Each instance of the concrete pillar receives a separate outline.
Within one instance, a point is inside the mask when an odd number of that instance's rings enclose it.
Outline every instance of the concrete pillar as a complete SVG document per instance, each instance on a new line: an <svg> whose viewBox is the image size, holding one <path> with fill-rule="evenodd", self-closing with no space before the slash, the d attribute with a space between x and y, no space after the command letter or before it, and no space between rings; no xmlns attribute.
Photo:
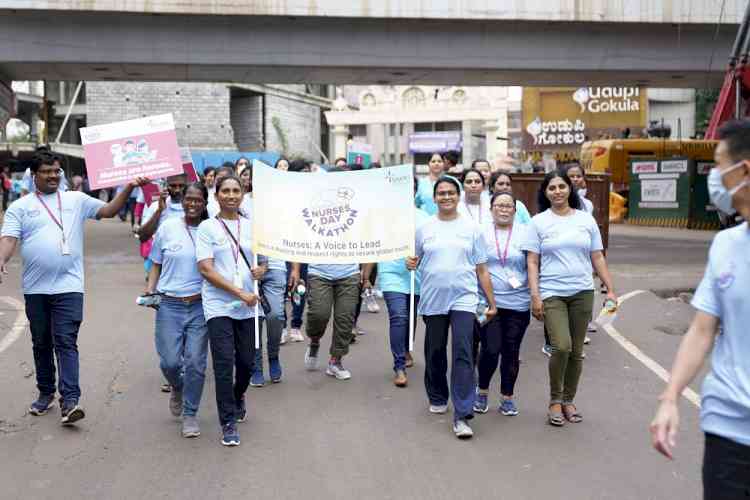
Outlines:
<svg viewBox="0 0 750 500"><path fill-rule="evenodd" d="M390 132L388 122L383 124L384 142L383 153L383 157L382 161L384 165L390 165L391 161L390 157L391 149L391 143L390 145L391 139L389 133Z"/></svg>
<svg viewBox="0 0 750 500"><path fill-rule="evenodd" d="M475 160L474 155L472 135L472 122L468 120L462 121L462 140L463 144L462 157L463 159L462 164L465 169L469 168L474 160Z"/></svg>
<svg viewBox="0 0 750 500"><path fill-rule="evenodd" d="M503 128L498 120L489 120L483 123L482 129L485 134L486 142L487 158L491 163L495 160L504 156L507 155L507 140L498 140L497 137L507 137L507 122Z"/></svg>
<svg viewBox="0 0 750 500"><path fill-rule="evenodd" d="M347 139L349 132L348 126L344 125L337 125L333 128L334 142L334 157L330 159L332 163L335 162L335 159L341 157L346 157L347 143Z"/></svg>

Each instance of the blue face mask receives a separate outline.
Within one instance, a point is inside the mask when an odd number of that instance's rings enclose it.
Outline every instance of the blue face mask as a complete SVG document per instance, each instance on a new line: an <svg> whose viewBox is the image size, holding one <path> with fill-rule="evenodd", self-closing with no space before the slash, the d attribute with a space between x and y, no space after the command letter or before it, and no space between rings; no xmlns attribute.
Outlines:
<svg viewBox="0 0 750 500"><path fill-rule="evenodd" d="M717 167L712 168L708 177L708 184L709 196L712 203L717 209L729 215L736 213L734 207L732 206L733 196L743 188L750 185L750 180L745 180L730 190L725 187L723 183L723 176L733 171L744 166L744 162L740 162L722 170Z"/></svg>

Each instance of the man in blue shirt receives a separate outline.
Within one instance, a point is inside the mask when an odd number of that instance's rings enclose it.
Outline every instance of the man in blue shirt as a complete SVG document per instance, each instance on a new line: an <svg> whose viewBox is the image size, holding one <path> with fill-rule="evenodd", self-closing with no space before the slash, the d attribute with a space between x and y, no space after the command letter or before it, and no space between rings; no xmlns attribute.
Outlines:
<svg viewBox="0 0 750 500"><path fill-rule="evenodd" d="M84 224L87 219L112 218L126 202L133 188L148 181L141 178L131 183L114 199L108 204L77 191L60 191L61 173L54 155L42 150L34 156L31 167L34 183L34 192L14 202L6 212L0 240L0 271L6 274L6 265L20 241L23 266L23 291L31 333L39 398L31 404L29 411L32 415L43 415L53 406L55 391L55 355L57 359L61 400L61 423L67 426L85 417L84 410L79 404L80 394L77 338L83 312L84 277L83 268L83 250Z"/></svg>
<svg viewBox="0 0 750 500"><path fill-rule="evenodd" d="M668 386L660 398L661 402L651 426L652 444L661 453L671 459L679 424L678 401L683 390L698 373L706 357L712 351L711 368L702 385L701 426L705 434L705 448L703 470L704 499L734 500L750 498L750 336L747 331L750 319L750 227L746 223L721 232L716 236L710 250L706 272L692 302L697 311L689 330L682 341L673 366ZM720 140L715 153L716 166L711 173L709 183L712 204L726 211L737 211L747 221L750 217L750 120L726 123L719 131Z"/></svg>

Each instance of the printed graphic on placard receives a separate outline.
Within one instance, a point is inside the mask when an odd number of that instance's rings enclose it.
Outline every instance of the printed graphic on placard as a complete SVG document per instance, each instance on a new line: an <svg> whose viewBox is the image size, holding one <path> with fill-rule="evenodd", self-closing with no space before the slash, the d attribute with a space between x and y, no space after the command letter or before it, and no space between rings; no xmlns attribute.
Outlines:
<svg viewBox="0 0 750 500"><path fill-rule="evenodd" d="M99 189L124 184L138 177L146 177L156 179L182 173L183 169L175 131L174 120L172 114L164 114L80 129L89 182L92 189Z"/></svg>
<svg viewBox="0 0 750 500"><path fill-rule="evenodd" d="M687 172L688 168L688 160L665 160L661 162L661 173L683 173Z"/></svg>
<svg viewBox="0 0 750 500"><path fill-rule="evenodd" d="M641 200L645 202L676 202L677 196L677 180L671 179L660 179L656 180L641 180Z"/></svg>
<svg viewBox="0 0 750 500"><path fill-rule="evenodd" d="M632 174L653 173L658 173L658 162L654 161L638 161L632 163Z"/></svg>
<svg viewBox="0 0 750 500"><path fill-rule="evenodd" d="M254 250L259 254L294 262L343 264L386 261L413 255L415 243L413 189L413 167L409 165L349 172L335 172L323 176L306 173L280 171L255 160L253 166L254 203L253 218L253 234Z"/></svg>

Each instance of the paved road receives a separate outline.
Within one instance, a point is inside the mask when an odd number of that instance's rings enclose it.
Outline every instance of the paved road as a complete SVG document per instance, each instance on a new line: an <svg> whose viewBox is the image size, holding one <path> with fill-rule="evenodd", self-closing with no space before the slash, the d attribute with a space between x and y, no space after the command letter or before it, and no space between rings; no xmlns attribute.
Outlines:
<svg viewBox="0 0 750 500"><path fill-rule="evenodd" d="M302 370L303 344L283 346L284 383L248 391L249 419L241 426L242 446L231 450L220 446L212 374L208 375L201 413L202 437L188 441L179 436L179 423L168 414L167 396L157 391L161 381L153 345L153 313L133 305L144 279L133 239L126 236L123 224L105 221L88 228L86 317L80 336L83 400L89 416L75 429L59 427L56 413L41 418L24 414L35 392L28 333L0 354L0 474L3 499L273 498L278 499L463 498L698 499L701 446L696 409L683 401L683 426L676 463L667 463L649 449L646 429L663 382L604 333L595 334L588 355L578 403L587 421L558 430L545 424L547 377L545 359L539 350L542 334L537 322L528 330L517 394L521 414L513 419L491 412L474 419L475 440L460 443L450 432L450 417L428 415L422 382L423 357L419 353L406 390L392 387L385 314L362 314L366 331L345 362L353 370L353 380L342 382ZM615 268L628 269L642 261L642 241L614 236L611 257ZM0 294L19 299L18 261L14 261ZM674 245L654 246L647 254L665 265L673 261ZM15 311L3 302L0 306L0 336L4 336L15 320ZM658 343L659 359L675 349L677 336ZM700 264L701 251L696 248L692 266Z"/></svg>

